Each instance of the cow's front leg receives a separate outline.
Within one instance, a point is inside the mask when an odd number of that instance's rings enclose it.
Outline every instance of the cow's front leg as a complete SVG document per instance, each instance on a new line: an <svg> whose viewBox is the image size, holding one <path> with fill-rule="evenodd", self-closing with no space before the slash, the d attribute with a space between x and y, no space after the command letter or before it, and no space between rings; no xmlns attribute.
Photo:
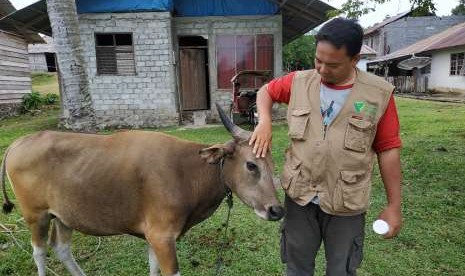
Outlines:
<svg viewBox="0 0 465 276"><path fill-rule="evenodd" d="M158 261L156 256L155 253L149 243L148 255L149 253L149 260L150 276L159 276L160 269Z"/></svg>
<svg viewBox="0 0 465 276"><path fill-rule="evenodd" d="M178 265L177 261L175 244L176 238L170 235L163 235L152 234L145 236L155 254L156 260L158 260L158 264L160 269L163 276L180 276L178 269Z"/></svg>

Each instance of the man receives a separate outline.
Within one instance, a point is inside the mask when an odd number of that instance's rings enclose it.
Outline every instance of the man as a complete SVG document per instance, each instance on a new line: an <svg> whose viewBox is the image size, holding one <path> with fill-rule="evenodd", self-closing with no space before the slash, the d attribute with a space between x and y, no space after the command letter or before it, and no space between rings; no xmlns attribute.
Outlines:
<svg viewBox="0 0 465 276"><path fill-rule="evenodd" d="M272 81L260 89L257 100L259 123L250 140L257 157L264 156L271 144L271 110L273 102L288 102L288 119L290 143L281 179L281 183L286 193L285 205L287 214L284 220L281 241L282 260L287 264L287 276L313 275L316 255L323 240L325 248L327 276L356 275L356 270L361 264L364 234L365 214L369 204L374 156L377 155L380 171L387 197L387 205L378 216L389 224L390 228L384 238L392 238L399 232L401 225L401 184L399 122L392 92L394 87L380 78L356 69L364 31L356 21L340 18L336 18L322 27L316 36L315 70L293 72L285 76Z"/></svg>

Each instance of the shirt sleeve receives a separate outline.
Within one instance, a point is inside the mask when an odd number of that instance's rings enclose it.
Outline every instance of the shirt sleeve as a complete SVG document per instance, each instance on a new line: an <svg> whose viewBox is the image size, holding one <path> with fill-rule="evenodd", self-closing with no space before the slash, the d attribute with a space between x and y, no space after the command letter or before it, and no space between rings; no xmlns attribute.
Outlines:
<svg viewBox="0 0 465 276"><path fill-rule="evenodd" d="M274 79L267 84L267 90L273 102L285 103L288 104L290 100L291 91L293 79L295 75L296 72L294 71L282 77Z"/></svg>
<svg viewBox="0 0 465 276"><path fill-rule="evenodd" d="M402 143L400 137L400 127L397 110L395 104L394 97L392 94L385 112L381 118L378 124L377 128L377 132L372 146L375 152L379 153L390 149L402 147Z"/></svg>

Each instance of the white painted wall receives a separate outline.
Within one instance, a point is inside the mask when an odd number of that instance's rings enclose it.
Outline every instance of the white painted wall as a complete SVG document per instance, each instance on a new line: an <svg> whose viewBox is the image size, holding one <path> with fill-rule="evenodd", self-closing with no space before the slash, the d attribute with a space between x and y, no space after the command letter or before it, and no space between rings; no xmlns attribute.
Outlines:
<svg viewBox="0 0 465 276"><path fill-rule="evenodd" d="M357 64L356 63L356 67L363 71L367 71L367 64L369 60L365 58L361 58Z"/></svg>
<svg viewBox="0 0 465 276"><path fill-rule="evenodd" d="M450 91L456 89L465 90L465 76L450 75L450 55L453 53L465 52L465 45L451 49L446 49L435 52L432 55L431 72L428 87L429 89L433 89Z"/></svg>

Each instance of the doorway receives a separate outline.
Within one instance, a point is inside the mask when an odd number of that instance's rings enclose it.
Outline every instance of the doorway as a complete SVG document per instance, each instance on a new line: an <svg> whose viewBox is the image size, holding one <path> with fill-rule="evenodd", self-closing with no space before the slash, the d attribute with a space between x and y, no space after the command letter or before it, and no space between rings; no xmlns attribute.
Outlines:
<svg viewBox="0 0 465 276"><path fill-rule="evenodd" d="M183 36L179 38L179 49L180 71L179 69L181 105L182 111L187 111L206 110L210 108L209 104L210 100L208 90L209 92L208 69L208 41L200 36Z"/></svg>

